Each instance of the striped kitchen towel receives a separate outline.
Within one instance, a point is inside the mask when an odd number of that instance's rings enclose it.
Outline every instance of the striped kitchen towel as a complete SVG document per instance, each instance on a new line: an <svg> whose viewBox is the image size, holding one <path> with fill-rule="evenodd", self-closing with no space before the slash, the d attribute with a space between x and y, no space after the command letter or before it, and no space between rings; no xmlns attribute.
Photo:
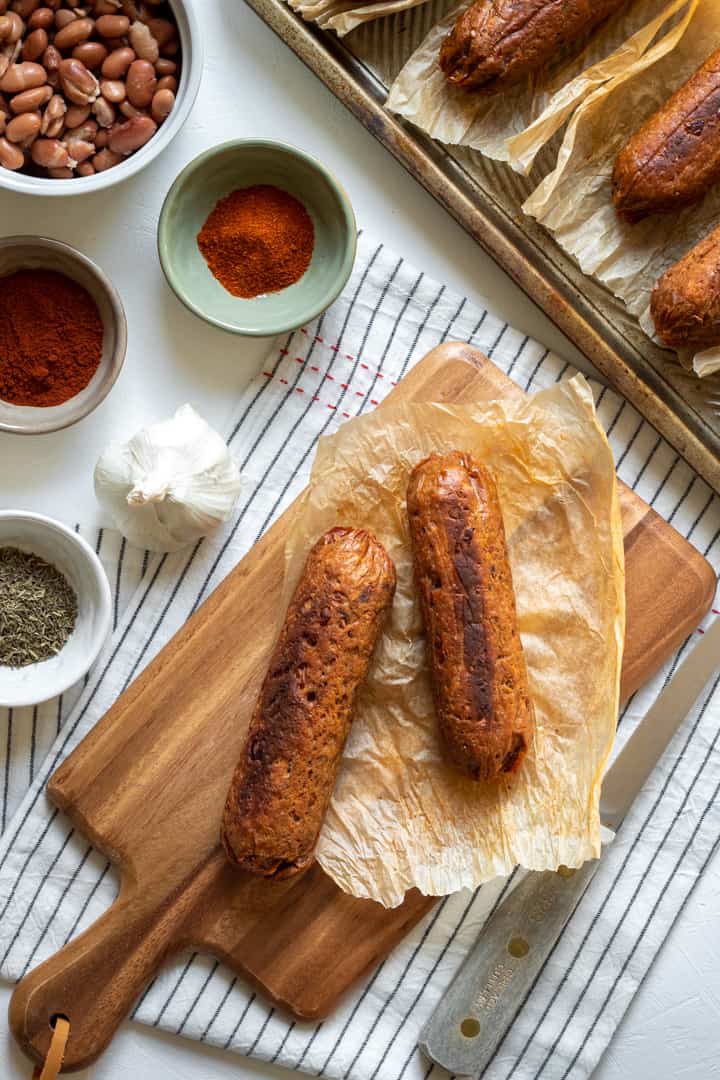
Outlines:
<svg viewBox="0 0 720 1080"><path fill-rule="evenodd" d="M148 571L0 844L0 962L3 977L15 980L96 919L116 895L116 880L109 866L47 801L42 788L51 772L296 495L306 479L317 437L376 405L416 360L444 339L464 339L479 347L528 391L544 387L570 373L569 366L534 341L420 273L378 243L362 237L354 273L340 300L320 320L282 339L238 405L229 438L247 481L238 514L219 535L186 551L158 559ZM685 722L621 830L487 1072L488 1080L585 1077L592 1071L720 838L720 696L715 682ZM511 885L498 882L444 899L377 970L322 1024L293 1023L211 958L192 954L171 965L143 996L133 1014L141 1022L310 1073L352 1080L424 1080L435 1071L416 1049L417 1034L475 938L488 912ZM720 501L636 413L611 390L594 385L599 416L609 434L622 478L720 567ZM677 656L625 708L620 732L632 731L679 660Z"/></svg>
<svg viewBox="0 0 720 1080"><path fill-rule="evenodd" d="M0 775L2 779L2 792L0 798L0 834L4 831L19 803L32 783L37 769L42 766L65 721L77 702L89 677L72 687L61 696L36 706L11 709L0 708ZM74 528L93 548L102 562L111 586L113 609L113 630L117 629L118 622L154 557L150 552L131 546L116 530L94 527L85 527L75 523Z"/></svg>

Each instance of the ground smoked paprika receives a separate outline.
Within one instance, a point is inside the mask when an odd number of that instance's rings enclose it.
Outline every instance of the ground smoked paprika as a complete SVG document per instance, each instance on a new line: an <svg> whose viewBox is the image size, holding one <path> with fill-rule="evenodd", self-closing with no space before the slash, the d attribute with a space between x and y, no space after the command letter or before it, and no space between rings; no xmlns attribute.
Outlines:
<svg viewBox="0 0 720 1080"><path fill-rule="evenodd" d="M314 228L311 218L304 206L290 194L271 185L255 185L233 192L218 203L208 218L198 236L198 245L212 273L230 293L237 297L248 298L282 290L300 279L310 265L314 244Z"/></svg>
<svg viewBox="0 0 720 1080"><path fill-rule="evenodd" d="M89 382L97 368L102 354L103 326L96 304L84 288L61 273L43 269L24 269L0 278L0 399L11 404L48 407L60 404L80 392Z"/></svg>

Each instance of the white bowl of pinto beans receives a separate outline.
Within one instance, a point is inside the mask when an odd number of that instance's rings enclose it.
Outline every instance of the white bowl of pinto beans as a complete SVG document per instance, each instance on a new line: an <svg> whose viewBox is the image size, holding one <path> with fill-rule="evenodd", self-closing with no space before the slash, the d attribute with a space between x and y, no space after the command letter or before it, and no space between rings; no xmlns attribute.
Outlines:
<svg viewBox="0 0 720 1080"><path fill-rule="evenodd" d="M80 7L71 0L0 0L0 188L36 195L77 195L109 187L139 172L165 148L184 124L198 94L202 70L202 50L199 26L191 0L89 0Z"/></svg>

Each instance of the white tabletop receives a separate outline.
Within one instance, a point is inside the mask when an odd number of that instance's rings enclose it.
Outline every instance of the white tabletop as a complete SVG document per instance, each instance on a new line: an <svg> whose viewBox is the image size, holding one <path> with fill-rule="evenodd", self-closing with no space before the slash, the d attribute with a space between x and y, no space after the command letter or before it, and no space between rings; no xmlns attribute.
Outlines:
<svg viewBox="0 0 720 1080"><path fill-rule="evenodd" d="M131 181L98 196L43 200L0 192L2 233L40 233L73 243L97 261L116 283L124 302L130 327L126 366L110 397L90 418L66 432L31 439L0 435L0 508L24 508L84 522L100 521L92 489L92 466L110 438L126 438L147 422L167 415L187 400L221 430L239 391L258 369L270 343L240 339L210 327L186 311L165 285L154 248L156 223L164 194L181 168L201 150L232 137L271 137L295 143L321 159L341 180L353 201L359 224L434 277L475 300L486 298L495 312L587 371L592 369L560 332L391 157L246 6L232 0L197 3L205 35L205 71L200 97L185 128L164 155ZM720 1061L720 925L715 917L720 886L720 859L716 857L687 906L595 1075L596 1079L710 1080ZM103 1059L86 1074L96 1080L220 1080L224 1077L285 1075L282 1071L127 1023ZM2 1073L11 1080L29 1077L31 1070L9 1037L5 1017L9 988L0 985L0 1023L6 1045L0 1045L0 1060L10 1064Z"/></svg>

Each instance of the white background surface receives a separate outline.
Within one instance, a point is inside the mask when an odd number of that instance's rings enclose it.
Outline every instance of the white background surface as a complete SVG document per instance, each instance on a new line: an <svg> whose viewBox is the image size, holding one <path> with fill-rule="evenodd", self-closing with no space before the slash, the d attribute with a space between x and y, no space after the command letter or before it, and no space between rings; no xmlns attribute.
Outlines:
<svg viewBox="0 0 720 1080"><path fill-rule="evenodd" d="M74 244L96 260L118 286L128 315L129 341L126 365L110 397L92 416L66 432L32 439L0 435L0 508L24 508L88 523L99 519L92 489L92 467L109 438L126 438L147 422L164 417L188 400L221 431L241 388L258 371L269 343L241 339L212 328L186 311L165 285L155 252L155 231L162 200L174 177L194 155L225 138L266 137L292 142L321 158L347 188L361 226L440 281L478 301L485 296L495 312L588 371L588 366L549 321L364 130L274 34L240 0L194 0L205 36L205 71L200 96L187 125L166 153L128 183L94 196L43 200L0 191L0 231L5 235L23 232L48 235ZM717 917L720 888L720 859L714 859L597 1071L594 1080L705 1080L720 1075L720 926ZM96 1080L207 1080L242 1075L283 1077L285 1072L127 1023L104 1058L86 1074ZM31 1069L9 1037L5 1017L9 988L0 986L1 1074L13 1080L30 1077Z"/></svg>

